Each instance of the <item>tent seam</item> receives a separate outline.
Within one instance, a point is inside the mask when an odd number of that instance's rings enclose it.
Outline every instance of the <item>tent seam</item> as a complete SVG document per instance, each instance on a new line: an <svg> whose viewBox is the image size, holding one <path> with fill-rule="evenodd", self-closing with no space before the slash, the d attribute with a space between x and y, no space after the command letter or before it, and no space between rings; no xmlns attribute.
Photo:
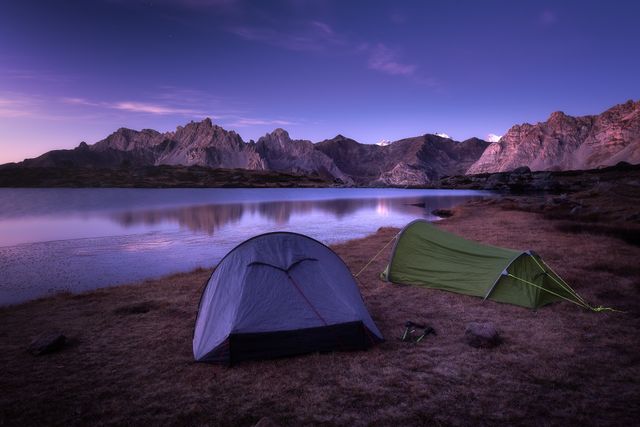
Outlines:
<svg viewBox="0 0 640 427"><path fill-rule="evenodd" d="M494 290L498 283L500 279L504 276L507 276L503 273L507 272L508 268L519 258L524 255L528 255L530 251L523 251L512 258L495 280L494 282L488 290L483 299L483 303L489 297Z"/></svg>

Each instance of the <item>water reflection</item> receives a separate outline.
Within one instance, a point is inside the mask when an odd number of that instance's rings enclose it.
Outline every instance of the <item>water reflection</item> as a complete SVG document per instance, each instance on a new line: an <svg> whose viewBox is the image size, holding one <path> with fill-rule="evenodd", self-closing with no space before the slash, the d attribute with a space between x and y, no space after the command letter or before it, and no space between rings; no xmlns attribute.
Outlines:
<svg viewBox="0 0 640 427"><path fill-rule="evenodd" d="M387 217L395 213L407 214L430 219L435 219L430 212L437 208L450 208L474 197L460 197L442 196L438 197L387 198L316 200L296 200L269 202L226 204L213 204L202 206L190 206L175 208L144 210L134 210L110 214L111 219L126 227L142 225L153 226L168 222L175 223L193 232L206 233L211 236L219 229L227 225L240 223L245 219L256 216L278 225L288 225L293 217L305 216L315 212L330 216L337 220L367 210L371 216Z"/></svg>
<svg viewBox="0 0 640 427"><path fill-rule="evenodd" d="M225 204L221 205L193 206L166 209L162 210L151 210L118 212L110 215L111 218L122 225L129 227L141 224L152 226L167 222L177 223L181 226L197 232L205 232L210 235L214 235L214 231L225 225L239 221L245 210L243 204Z"/></svg>
<svg viewBox="0 0 640 427"><path fill-rule="evenodd" d="M448 208L473 198L484 197L486 193L437 190L362 189L179 189L172 190L118 189L0 189L0 305L15 303L63 290L77 292L136 281L201 267L211 268L230 250L239 243L257 234L275 231L289 231L303 233L330 245L369 235L381 227L400 227L417 218L435 219L430 212L437 208Z"/></svg>

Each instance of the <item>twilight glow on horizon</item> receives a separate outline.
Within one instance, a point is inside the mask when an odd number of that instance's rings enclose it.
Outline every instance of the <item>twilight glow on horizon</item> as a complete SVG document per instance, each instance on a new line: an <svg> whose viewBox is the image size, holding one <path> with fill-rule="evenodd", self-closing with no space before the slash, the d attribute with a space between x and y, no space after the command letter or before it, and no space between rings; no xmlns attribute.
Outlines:
<svg viewBox="0 0 640 427"><path fill-rule="evenodd" d="M76 147L82 140L92 144L119 128L171 130L190 121L210 117L214 123L238 132L246 142L282 126L294 137L318 141L342 134L365 144L429 133L444 133L459 141L474 136L489 140L497 138L515 123L544 121L552 111L562 110L571 115L597 114L618 103L640 98L639 1L370 1L292 0L257 1L241 0L34 0L0 1L0 163L23 160L53 149Z"/></svg>

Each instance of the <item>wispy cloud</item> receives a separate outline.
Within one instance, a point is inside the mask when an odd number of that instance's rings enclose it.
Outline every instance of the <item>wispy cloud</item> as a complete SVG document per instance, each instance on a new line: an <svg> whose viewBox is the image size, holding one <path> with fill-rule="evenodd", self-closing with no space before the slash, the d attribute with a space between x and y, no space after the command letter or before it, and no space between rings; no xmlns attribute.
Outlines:
<svg viewBox="0 0 640 427"><path fill-rule="evenodd" d="M438 85L434 78L419 73L419 67L415 64L402 60L400 52L384 43L371 43L359 41L341 34L326 22L316 20L282 28L278 27L247 25L229 27L228 31L246 40L266 44L288 50L301 52L350 55L355 55L363 58L366 68L371 70L389 75L408 78L421 85L434 87Z"/></svg>
<svg viewBox="0 0 640 427"><path fill-rule="evenodd" d="M230 27L228 30L232 33L246 40L260 42L289 50L298 51L320 51L345 44L345 42L333 29L329 24L319 21L312 21L297 26L293 29L288 28L284 29L277 29L269 27L255 26L240 26Z"/></svg>
<svg viewBox="0 0 640 427"><path fill-rule="evenodd" d="M59 99L25 93L11 92L0 94L0 118L25 118L43 120L65 121L71 118L75 120L86 119L92 116L85 113L75 114L71 117L68 115Z"/></svg>
<svg viewBox="0 0 640 427"><path fill-rule="evenodd" d="M107 102L96 102L87 100L83 98L61 98L64 103L72 105L81 105L137 113L157 115L171 115L194 116L207 116L206 112L200 110L188 108L184 108L154 103L131 101Z"/></svg>
<svg viewBox="0 0 640 427"><path fill-rule="evenodd" d="M139 113L146 113L160 115L168 115L172 114L177 115L203 115L203 112L195 110L153 104L137 102L126 101L124 102L120 102L110 105L109 107L114 109Z"/></svg>
<svg viewBox="0 0 640 427"><path fill-rule="evenodd" d="M283 126L294 125L297 123L290 121L286 120L270 119L254 118L250 118L240 117L228 123L231 126L239 127L262 126L266 125Z"/></svg>
<svg viewBox="0 0 640 427"><path fill-rule="evenodd" d="M400 62L398 59L398 54L384 44L379 43L368 50L368 68L392 75L411 76L416 72L417 66L412 64Z"/></svg>
<svg viewBox="0 0 640 427"><path fill-rule="evenodd" d="M99 101L93 101L82 98L71 97L61 99L62 102L68 105L85 106L137 114L148 115L167 116L171 115L189 117L209 117L218 121L225 126L241 128L245 128L255 126L287 126L296 125L297 123L290 120L248 117L233 111L225 111L215 115L211 114L203 109L180 107L161 103L133 101L107 102ZM172 91L167 94L164 98L173 99Z"/></svg>
<svg viewBox="0 0 640 427"><path fill-rule="evenodd" d="M5 118L27 117L33 115L34 106L32 101L26 98L11 96L12 97L4 96L0 96L0 117Z"/></svg>
<svg viewBox="0 0 640 427"><path fill-rule="evenodd" d="M0 66L0 79L7 80L26 80L31 81L54 82L67 82L71 80L71 76L65 76L45 70L36 70L20 68L9 68Z"/></svg>

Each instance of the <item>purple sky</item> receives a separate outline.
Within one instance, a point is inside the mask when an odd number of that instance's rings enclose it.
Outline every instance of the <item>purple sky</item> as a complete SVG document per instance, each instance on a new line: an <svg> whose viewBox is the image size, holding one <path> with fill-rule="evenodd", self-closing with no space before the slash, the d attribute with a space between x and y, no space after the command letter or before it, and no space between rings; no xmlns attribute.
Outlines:
<svg viewBox="0 0 640 427"><path fill-rule="evenodd" d="M121 0L24 0L0 2L0 163L21 160L55 148L72 148L83 140L93 144L119 127L152 128L162 131L208 116L225 128L238 131L245 140L254 139L279 126L289 130L292 137L319 141L341 133L366 144L441 131L456 139L504 133L512 124L545 120L552 111L561 110L573 115L598 113L615 104L640 97L640 1L363 1Z"/></svg>

